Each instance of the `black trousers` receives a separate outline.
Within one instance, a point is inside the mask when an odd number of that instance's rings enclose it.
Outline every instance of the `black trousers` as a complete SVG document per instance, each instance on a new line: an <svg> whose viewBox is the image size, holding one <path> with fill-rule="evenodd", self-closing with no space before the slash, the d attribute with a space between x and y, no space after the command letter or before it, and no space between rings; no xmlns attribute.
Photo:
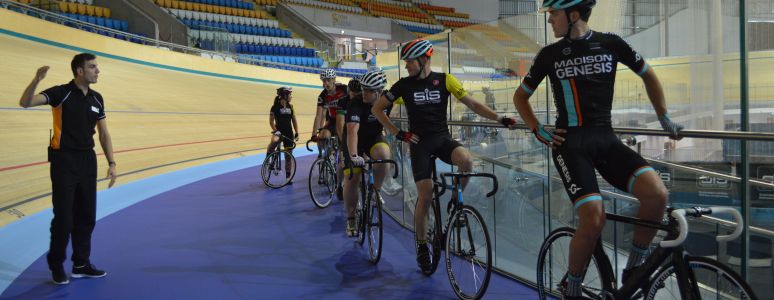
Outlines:
<svg viewBox="0 0 774 300"><path fill-rule="evenodd" d="M96 191L97 169L96 156L93 150L80 151L66 150L54 150L51 160L50 176L52 184L53 217L50 229L51 234L50 247L47 256L47 260L50 270L61 268L66 258L67 245L72 235L72 262L78 266L90 263L91 239L96 220Z"/></svg>

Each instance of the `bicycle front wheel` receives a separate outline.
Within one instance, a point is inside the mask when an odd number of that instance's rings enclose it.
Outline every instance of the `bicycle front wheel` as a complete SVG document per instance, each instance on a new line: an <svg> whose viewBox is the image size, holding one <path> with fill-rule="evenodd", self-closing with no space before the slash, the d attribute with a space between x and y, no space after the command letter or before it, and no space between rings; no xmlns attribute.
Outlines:
<svg viewBox="0 0 774 300"><path fill-rule="evenodd" d="M382 214L382 206L381 197L378 191L372 188L370 189L368 214L369 220L366 225L366 234L368 239L369 253L370 261L375 264L379 262L382 250L383 231Z"/></svg>
<svg viewBox="0 0 774 300"><path fill-rule="evenodd" d="M317 208L324 208L330 205L335 194L335 190L337 185L335 170L331 164L322 158L319 158L314 161L310 169L308 180L308 187L311 199Z"/></svg>
<svg viewBox="0 0 774 300"><path fill-rule="evenodd" d="M449 221L445 246L446 254L446 264L448 276L452 287L456 295L461 299L480 299L484 294L488 286L492 270L492 246L486 225L480 213L472 207L463 205L462 209L455 210Z"/></svg>
<svg viewBox="0 0 774 300"><path fill-rule="evenodd" d="M361 192L359 195L360 196L357 202L356 207L355 217L357 221L357 229L358 233L357 238L357 243L361 246L363 245L366 239L366 232L367 226L366 224L369 219L368 212L367 208L369 204L367 202L366 194ZM363 191L363 182L361 182L360 190Z"/></svg>
<svg viewBox="0 0 774 300"><path fill-rule="evenodd" d="M684 259L693 272L699 294L695 299L757 299L749 285L733 270L715 260L703 257L696 257L689 256ZM645 299L681 299L681 295L675 271L674 265L670 264L661 269L656 275L654 281L648 289Z"/></svg>
<svg viewBox="0 0 774 300"><path fill-rule="evenodd" d="M286 151L275 151L267 156L261 167L261 176L264 183L271 188L279 188L285 186L293 179L296 168L296 161L292 154Z"/></svg>
<svg viewBox="0 0 774 300"><path fill-rule="evenodd" d="M434 199L431 203L427 211L427 215L425 219L426 229L426 238L429 243L429 252L431 259L431 268L423 273L427 276L432 275L437 269L441 255L442 250L445 239L441 223L440 209L438 205L438 200Z"/></svg>
<svg viewBox="0 0 774 300"><path fill-rule="evenodd" d="M560 297L566 288L567 273L569 268L569 262L570 242L575 233L574 229L567 227L562 227L551 232L545 239L538 254L537 277L536 277L539 299L543 300L548 299L549 296ZM612 270L604 270L601 266L607 258L602 250L601 245L597 245L588 266L586 268L586 273L583 280L582 286L584 296L595 299L605 299L606 291L613 291L612 283L616 281L613 278Z"/></svg>

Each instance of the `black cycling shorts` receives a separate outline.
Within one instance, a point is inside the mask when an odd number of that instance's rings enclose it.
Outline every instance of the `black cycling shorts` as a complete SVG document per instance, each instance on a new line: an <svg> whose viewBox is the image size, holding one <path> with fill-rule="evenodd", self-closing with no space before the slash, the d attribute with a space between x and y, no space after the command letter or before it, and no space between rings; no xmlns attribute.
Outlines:
<svg viewBox="0 0 774 300"><path fill-rule="evenodd" d="M447 164L452 164L451 156L455 148L463 146L459 142L453 139L447 134L441 134L430 137L420 137L420 142L417 144L411 144L410 146L413 177L415 182L425 179L431 179L432 167L431 155L435 155Z"/></svg>
<svg viewBox="0 0 774 300"><path fill-rule="evenodd" d="M292 129L284 128L279 128L280 133L284 136L290 139L294 139L294 134ZM279 138L281 142L282 142L283 146L287 150L292 151L291 147L295 146L293 142L290 140L280 137Z"/></svg>
<svg viewBox="0 0 774 300"><path fill-rule="evenodd" d="M597 181L595 168L603 178L617 189L631 193L636 177L647 171L654 171L640 155L622 143L610 127L568 128L567 133L562 135L565 139L561 146L552 151L553 160L559 174L563 181L565 189L570 199L576 208L589 201L602 200Z"/></svg>
<svg viewBox="0 0 774 300"><path fill-rule="evenodd" d="M387 144L383 135L380 134L365 140L358 139L358 145L357 149L358 153L357 155L363 157L366 155L370 157L372 149L380 143L389 148L389 144ZM346 145L343 145L344 152L345 158L345 167L348 168L351 166L350 154Z"/></svg>

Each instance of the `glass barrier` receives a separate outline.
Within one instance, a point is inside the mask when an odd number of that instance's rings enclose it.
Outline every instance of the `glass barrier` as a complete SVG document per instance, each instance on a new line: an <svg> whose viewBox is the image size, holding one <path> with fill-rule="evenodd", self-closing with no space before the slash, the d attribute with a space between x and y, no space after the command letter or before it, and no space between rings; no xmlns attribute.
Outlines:
<svg viewBox="0 0 774 300"><path fill-rule="evenodd" d="M734 207L744 213L749 237L722 243L715 241L715 235L729 233L729 216L714 216L691 221L691 232L685 246L692 255L714 258L743 275L760 297L774 294L774 262L774 164L771 134L774 130L774 90L770 73L774 53L769 46L771 28L764 30L760 20L773 20L774 15L762 11L771 1L748 1L750 15L740 11L740 1L655 0L634 5L629 1L601 3L591 16L590 28L617 33L644 57L659 77L672 119L698 134L676 142L656 133L661 128L641 78L622 64L618 66L612 119L614 127L623 129L619 137L649 161L670 191L670 206L681 207L720 205ZM450 133L475 156L474 171L495 173L500 183L500 191L491 198L483 197L487 183L474 180L464 194L466 200L483 214L494 244L494 265L500 270L528 283L535 283L537 256L542 239L554 228L576 225L576 217L546 148L525 130L506 130L475 114L460 102L451 99L449 109ZM461 81L470 96L503 115L516 116L512 97L542 46L556 41L544 15L531 13L458 29L425 37L435 45L432 61L433 71L451 73ZM391 215L408 228L412 228L416 191L411 174L408 149L399 142L393 142L393 153L402 160L402 176L394 185L402 185L402 192L387 200ZM625 264L632 242L633 225L607 222L603 235L604 246L618 275ZM640 205L631 195L614 189L598 176L607 211L633 217ZM529 100L542 123L551 125L556 117L552 94L546 79ZM380 60L380 65L387 70L390 84L407 75L398 53L382 53L394 61ZM765 137L746 142L728 137L742 131L742 111L748 115L749 131ZM740 19L749 21L743 22L749 42L741 45ZM712 131L712 137L698 135L699 131ZM747 179L743 179L744 164L749 164ZM439 171L451 167L438 161ZM744 187L748 187L749 196L744 196ZM445 195L442 208L450 197ZM743 153L741 143L748 143Z"/></svg>

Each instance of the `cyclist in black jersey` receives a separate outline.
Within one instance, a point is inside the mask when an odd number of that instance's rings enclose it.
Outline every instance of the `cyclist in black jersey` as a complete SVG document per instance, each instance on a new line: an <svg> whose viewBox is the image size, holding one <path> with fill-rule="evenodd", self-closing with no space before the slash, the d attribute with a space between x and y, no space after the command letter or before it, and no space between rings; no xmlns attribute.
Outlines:
<svg viewBox="0 0 774 300"><path fill-rule="evenodd" d="M553 160L569 197L573 203L579 218L576 234L571 240L566 297L571 299L580 297L580 284L597 239L605 223L604 209L595 173L595 168L604 179L619 189L631 193L641 201L637 218L658 222L663 216L668 193L659 176L642 157L625 145L614 135L611 122L611 112L617 63L622 63L641 76L652 104L663 127L673 139L678 139L681 126L671 121L668 115L662 88L654 71L623 39L614 34L591 31L586 25L596 0L544 0L541 10L549 13L548 22L552 25L555 37L562 39L541 49L535 58L533 65L514 95L514 103L521 116L539 141L551 147ZM555 131L546 130L536 117L527 100L545 77L549 77L558 115ZM655 234L655 230L637 227L634 234L633 246L623 278L644 261L650 243Z"/></svg>
<svg viewBox="0 0 774 300"><path fill-rule="evenodd" d="M298 125L293 107L290 103L292 98L292 88L286 87L281 87L277 89L277 95L271 108L269 117L269 121L273 135L267 149L267 155L273 152L277 143L282 142L285 148L293 147L293 142L280 138L280 135L298 140ZM286 176L290 178L291 161L286 157Z"/></svg>
<svg viewBox="0 0 774 300"><path fill-rule="evenodd" d="M269 114L269 125L271 128L272 136L266 151L267 155L272 154L278 142L282 142L282 146L286 148L293 147L293 142L280 138L280 135L284 135L285 137L292 138L298 141L298 121L296 121L296 113L289 101L294 98L291 94L294 89L284 86L277 89L277 95L274 99L274 105L272 105ZM285 158L286 167L285 169L289 171L291 167L291 163L290 159ZM286 173L285 176L290 177L291 173ZM288 150L293 153L293 148Z"/></svg>
<svg viewBox="0 0 774 300"><path fill-rule="evenodd" d="M358 188L360 184L361 176L353 175L350 179L350 166L354 173L360 173L367 157L375 160L390 159L391 155L389 146L385 141L383 133L383 127L371 112L372 105L381 95L386 84L386 76L381 70L366 73L361 80L354 79L349 83L350 98L340 101L339 113L341 114L342 106L346 105L345 118L346 125L343 131L345 166L344 173L344 194L345 211L347 218L347 235L352 237L357 235L357 229L355 225L355 207L358 196ZM387 165L377 164L374 167L374 185L377 190L381 188L386 172ZM386 115L391 111L391 106L385 110Z"/></svg>
<svg viewBox="0 0 774 300"><path fill-rule="evenodd" d="M474 112L491 120L496 120L506 126L511 127L517 122L514 118L500 117L485 105L471 98L457 79L450 74L432 72L430 61L433 51L432 45L428 40L417 39L404 46L401 52L401 59L405 61L409 76L398 81L373 105L372 112L388 131L404 142L410 143L410 148L413 174L418 193L418 199L415 211L415 227L418 265L424 272L432 266L427 246L425 217L432 197L431 164L430 155L435 155L443 161L457 166L461 172L469 172L473 168L470 154L461 144L452 138L447 125L448 97L452 95ZM409 122L409 131L402 131L391 122L384 110L392 103L401 100L406 106Z"/></svg>

